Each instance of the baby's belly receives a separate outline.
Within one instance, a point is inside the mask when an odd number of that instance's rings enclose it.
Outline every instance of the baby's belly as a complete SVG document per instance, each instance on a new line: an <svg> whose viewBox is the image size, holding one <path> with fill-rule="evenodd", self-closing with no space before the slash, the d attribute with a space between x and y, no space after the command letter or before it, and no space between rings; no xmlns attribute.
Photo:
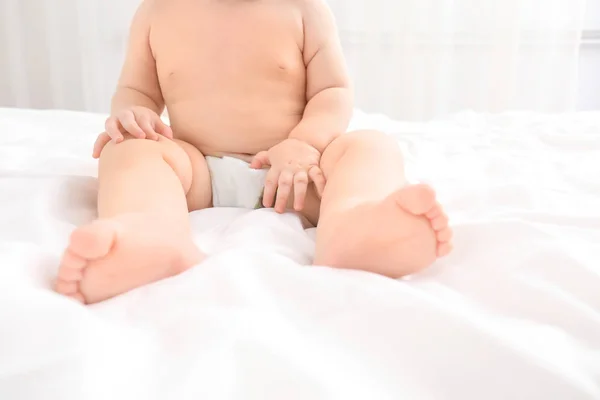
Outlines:
<svg viewBox="0 0 600 400"><path fill-rule="evenodd" d="M160 87L167 106L175 136L195 146L206 155L218 155L226 153L253 154L268 149L286 138L300 120L306 104L306 69L302 52L303 33L301 16L296 8L270 1L165 1L153 24L150 39L152 49L155 56Z"/></svg>
<svg viewBox="0 0 600 400"><path fill-rule="evenodd" d="M246 101L242 98L228 98L224 95L221 99L209 98L201 98L178 102L168 105L168 112L175 138L185 141L195 146L205 155L219 156L226 154L248 154L253 155L263 150L267 150L288 137L290 132L301 120L304 105L300 99L274 102L266 102Z"/></svg>

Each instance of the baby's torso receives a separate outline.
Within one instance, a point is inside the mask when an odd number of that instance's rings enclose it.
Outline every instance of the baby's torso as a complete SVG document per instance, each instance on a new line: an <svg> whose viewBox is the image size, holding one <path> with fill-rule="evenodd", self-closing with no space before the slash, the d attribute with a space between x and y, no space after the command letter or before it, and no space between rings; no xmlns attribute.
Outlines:
<svg viewBox="0 0 600 400"><path fill-rule="evenodd" d="M265 150L284 139L300 120L306 104L306 72L302 54L303 38L302 12L294 6L295 0L157 0L150 36L150 45L156 61L159 81L175 136L196 146L206 155L229 153L252 154Z"/></svg>

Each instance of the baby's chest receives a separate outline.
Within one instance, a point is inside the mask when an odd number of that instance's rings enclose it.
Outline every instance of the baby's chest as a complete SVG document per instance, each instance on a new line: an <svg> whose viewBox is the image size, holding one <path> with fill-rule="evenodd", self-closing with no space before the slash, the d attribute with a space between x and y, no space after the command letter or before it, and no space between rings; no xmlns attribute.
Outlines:
<svg viewBox="0 0 600 400"><path fill-rule="evenodd" d="M267 75L293 71L303 66L302 52L303 36L301 16L289 10L278 7L246 7L246 9L232 7L204 7L189 6L172 8L158 17L152 28L150 42L158 67L159 76L167 76L173 73L207 75L214 77L225 76Z"/></svg>

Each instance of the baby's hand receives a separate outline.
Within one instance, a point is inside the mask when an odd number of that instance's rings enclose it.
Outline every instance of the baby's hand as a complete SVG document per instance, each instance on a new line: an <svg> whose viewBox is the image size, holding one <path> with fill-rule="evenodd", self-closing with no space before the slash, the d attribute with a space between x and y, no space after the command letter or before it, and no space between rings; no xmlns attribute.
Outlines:
<svg viewBox="0 0 600 400"><path fill-rule="evenodd" d="M138 139L143 139L158 140L160 134L172 140L173 133L170 127L164 123L157 113L147 107L136 106L121 111L107 119L105 125L105 132L100 135L96 141L93 153L94 158L98 158L105 145L112 140L116 143L121 143L124 139L123 135L127 133Z"/></svg>
<svg viewBox="0 0 600 400"><path fill-rule="evenodd" d="M128 133L137 138L144 139L158 140L159 134L172 139L173 135L171 128L164 123L156 112L148 108L139 106L135 106L121 111L106 120L105 127L107 134L117 143L123 141L123 133Z"/></svg>
<svg viewBox="0 0 600 400"><path fill-rule="evenodd" d="M277 212L282 213L286 210L289 197L293 186L294 194L294 210L301 211L304 207L306 194L310 181L314 182L318 195L322 196L325 185L325 179L319 165L321 155L319 151L305 142L295 139L286 139L269 150L258 153L254 158L251 164L251 168L259 169L265 166L271 166L266 178L263 199L263 205L268 208L274 207Z"/></svg>

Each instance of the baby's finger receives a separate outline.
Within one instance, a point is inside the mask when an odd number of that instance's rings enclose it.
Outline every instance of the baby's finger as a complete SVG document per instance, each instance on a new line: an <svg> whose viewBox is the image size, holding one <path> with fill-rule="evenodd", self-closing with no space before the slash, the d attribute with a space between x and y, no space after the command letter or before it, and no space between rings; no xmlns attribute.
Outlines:
<svg viewBox="0 0 600 400"><path fill-rule="evenodd" d="M94 145L93 152L93 158L97 159L99 158L104 147L111 141L111 138L106 131L105 133L100 134L96 140Z"/></svg>
<svg viewBox="0 0 600 400"><path fill-rule="evenodd" d="M315 166L309 169L308 175L313 182L317 191L318 196L321 198L323 194L325 188L326 180L322 171L319 167Z"/></svg>
<svg viewBox="0 0 600 400"><path fill-rule="evenodd" d="M140 127L143 131L148 139L157 141L158 139L159 134L155 131L152 125L150 118L146 116L140 116L137 120Z"/></svg>
<svg viewBox="0 0 600 400"><path fill-rule="evenodd" d="M250 168L256 169L260 169L264 167L265 166L270 164L269 161L268 152L266 151L262 151L255 155L250 165Z"/></svg>
<svg viewBox="0 0 600 400"><path fill-rule="evenodd" d="M286 210L289 198L294 182L294 173L289 170L283 170L279 176L278 186L277 191L277 197L275 205L275 209L278 213L282 213Z"/></svg>
<svg viewBox="0 0 600 400"><path fill-rule="evenodd" d="M110 138L111 138L117 143L118 143L124 140L124 138L121 132L118 119L116 117L112 117L106 120L105 127L106 132Z"/></svg>
<svg viewBox="0 0 600 400"><path fill-rule="evenodd" d="M119 120L124 129L130 134L139 139L145 139L146 136L144 132L137 123L135 115L132 111L125 111L119 118Z"/></svg>
<svg viewBox="0 0 600 400"><path fill-rule="evenodd" d="M157 117L154 122L154 130L161 135L166 137L172 140L174 136L171 127L164 123L160 117Z"/></svg>
<svg viewBox="0 0 600 400"><path fill-rule="evenodd" d="M265 186L263 196L263 206L266 208L272 208L275 201L275 196L277 192L277 187L279 176L279 172L272 167L267 174L265 181Z"/></svg>
<svg viewBox="0 0 600 400"><path fill-rule="evenodd" d="M306 194L308 187L309 180L308 175L306 171L301 170L295 174L294 179L294 210L301 211L304 207L305 202Z"/></svg>

